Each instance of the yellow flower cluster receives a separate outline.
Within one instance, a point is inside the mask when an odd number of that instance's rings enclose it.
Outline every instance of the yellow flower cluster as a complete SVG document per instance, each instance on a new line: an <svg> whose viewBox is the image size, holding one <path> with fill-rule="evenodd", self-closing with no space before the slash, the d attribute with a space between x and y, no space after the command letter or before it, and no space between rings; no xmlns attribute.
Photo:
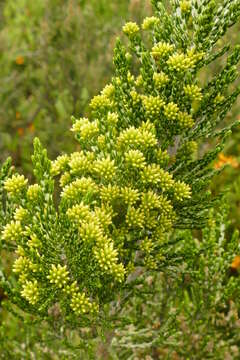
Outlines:
<svg viewBox="0 0 240 360"><path fill-rule="evenodd" d="M176 122L180 127L180 128L185 129L191 128L194 124L194 121L191 115L185 112L181 112L179 109L178 105L172 102L170 102L164 106L164 114L168 120L173 121L175 120Z"/></svg>
<svg viewBox="0 0 240 360"><path fill-rule="evenodd" d="M28 239L27 243L29 247L29 248L33 249L34 248L40 248L41 246L41 242L37 236L36 234L30 232L30 236L29 234L30 239Z"/></svg>
<svg viewBox="0 0 240 360"><path fill-rule="evenodd" d="M191 9L191 1L187 0L182 0L181 2L180 0L179 6L180 4L180 8L182 12L183 13L189 13Z"/></svg>
<svg viewBox="0 0 240 360"><path fill-rule="evenodd" d="M2 238L7 241L15 241L20 238L20 237L22 233L22 229L21 225L19 221L11 221L10 223L6 224L2 231Z"/></svg>
<svg viewBox="0 0 240 360"><path fill-rule="evenodd" d="M155 164L151 164L151 165L146 166L141 173L141 179L143 183L143 184L148 185L146 184L158 185L161 189L163 191L167 191L174 186L174 182L172 178L172 175L162 169L159 165Z"/></svg>
<svg viewBox="0 0 240 360"><path fill-rule="evenodd" d="M155 72L153 75L153 77L154 83L157 89L161 89L163 87L170 81L169 76L162 71L159 73Z"/></svg>
<svg viewBox="0 0 240 360"><path fill-rule="evenodd" d="M96 243L94 242L100 243L104 241L104 236L102 227L96 222L98 221L93 221L91 222L82 222L78 230L79 232L80 239L84 242L91 243Z"/></svg>
<svg viewBox="0 0 240 360"><path fill-rule="evenodd" d="M14 217L15 220L20 222L20 223L26 219L28 214L28 211L22 207L21 206L19 207L15 210Z"/></svg>
<svg viewBox="0 0 240 360"><path fill-rule="evenodd" d="M114 86L111 84L107 84L103 89L101 92L102 95L110 99L111 99L114 94L115 90Z"/></svg>
<svg viewBox="0 0 240 360"><path fill-rule="evenodd" d="M29 259L23 256L21 256L17 258L14 263L13 268L13 272L18 273L24 273L28 271L29 269Z"/></svg>
<svg viewBox="0 0 240 360"><path fill-rule="evenodd" d="M138 128L136 128L132 126L122 131L117 139L117 145L119 149L126 150L135 147L139 147L144 150L146 150L151 147L154 147L157 143L157 139L155 133L155 129L154 125L149 122L146 122L145 124Z"/></svg>
<svg viewBox="0 0 240 360"><path fill-rule="evenodd" d="M151 53L154 58L155 59L157 60L166 58L170 54L172 53L174 49L174 45L170 44L171 43L160 42L159 43L153 46Z"/></svg>
<svg viewBox="0 0 240 360"><path fill-rule="evenodd" d="M167 118L168 119L172 121L172 120L176 120L178 118L179 114L179 109L178 105L172 102L169 103L164 106L164 114Z"/></svg>
<svg viewBox="0 0 240 360"><path fill-rule="evenodd" d="M112 221L113 212L112 207L108 205L100 207L95 207L94 211L91 211L90 207L81 203L68 209L67 214L70 220L76 223L78 227L79 238L85 243L93 245L93 254L102 272L114 276L116 281L122 281L125 273L124 266L120 263L118 263L118 253L114 246L113 242L109 239L105 233Z"/></svg>
<svg viewBox="0 0 240 360"><path fill-rule="evenodd" d="M129 187L123 187L121 190L121 197L123 200L125 204L132 205L138 201L140 197L139 191L137 189L133 189Z"/></svg>
<svg viewBox="0 0 240 360"><path fill-rule="evenodd" d="M82 119L75 120L75 121L71 129L74 133L75 132L79 133L80 136L82 141L87 141L91 140L96 137L99 133L99 130L98 121L95 121L97 120L91 122L86 118L80 118Z"/></svg>
<svg viewBox="0 0 240 360"><path fill-rule="evenodd" d="M111 127L115 127L117 125L118 121L118 114L113 112L109 112L107 116L107 124Z"/></svg>
<svg viewBox="0 0 240 360"><path fill-rule="evenodd" d="M80 224L83 220L88 219L89 219L90 209L88 205L86 205L82 202L76 205L75 205L67 210L67 216L72 220L78 224Z"/></svg>
<svg viewBox="0 0 240 360"><path fill-rule="evenodd" d="M58 288L62 288L66 285L69 280L69 273L66 266L61 266L59 263L57 266L52 264L52 266L48 276L47 277L51 284L55 284Z"/></svg>
<svg viewBox="0 0 240 360"><path fill-rule="evenodd" d="M38 283L36 279L33 281L29 281L27 280L23 285L21 293L22 297L24 297L30 304L34 305L38 302L40 294Z"/></svg>
<svg viewBox="0 0 240 360"><path fill-rule="evenodd" d="M189 129L194 125L194 121L191 115L185 112L180 112L178 117L178 121L179 125L182 129Z"/></svg>
<svg viewBox="0 0 240 360"><path fill-rule="evenodd" d="M185 182L176 181L173 188L174 195L177 201L183 201L183 200L191 197L191 189L189 185L184 183Z"/></svg>
<svg viewBox="0 0 240 360"><path fill-rule="evenodd" d="M133 107L134 106L136 106L141 104L141 95L139 94L134 90L133 89L130 93L132 100Z"/></svg>
<svg viewBox="0 0 240 360"><path fill-rule="evenodd" d="M168 65L170 70L178 72L184 72L190 69L194 69L198 61L202 59L204 55L204 53L195 53L195 49L190 49L192 50L188 50L186 54L180 53L175 53L168 58L167 63Z"/></svg>
<svg viewBox="0 0 240 360"><path fill-rule="evenodd" d="M64 172L61 176L59 181L60 185L62 188L69 184L71 181L71 176L69 172L67 171L65 172Z"/></svg>
<svg viewBox="0 0 240 360"><path fill-rule="evenodd" d="M127 212L126 217L126 221L127 225L131 228L136 228L134 229L143 228L144 226L144 214L139 207L138 209L137 209L132 206L129 206Z"/></svg>
<svg viewBox="0 0 240 360"><path fill-rule="evenodd" d="M106 94L102 94L94 97L93 98L90 103L90 108L94 111L98 110L99 111L104 110L108 108L110 109L112 104L112 103Z"/></svg>
<svg viewBox="0 0 240 360"><path fill-rule="evenodd" d="M21 190L25 189L28 181L23 175L16 174L18 175L13 175L12 177L7 179L4 183L4 187L7 192L11 195L14 196L18 195L23 191Z"/></svg>
<svg viewBox="0 0 240 360"><path fill-rule="evenodd" d="M53 175L57 175L64 170L67 164L68 164L68 160L69 160L67 155L65 153L64 155L58 156L56 160L51 162L51 172Z"/></svg>
<svg viewBox="0 0 240 360"><path fill-rule="evenodd" d="M113 242L108 242L107 240L104 245L95 247L93 251L95 257L100 267L103 272L108 274L113 275L116 280L116 281L121 282L123 281L125 273L125 271L124 267L122 263L118 263L118 253L116 249L114 249L114 247Z"/></svg>
<svg viewBox="0 0 240 360"><path fill-rule="evenodd" d="M70 168L70 173L76 175L76 174L81 175L88 173L90 168L91 168L91 161L93 160L91 154L93 154L94 153L89 153L85 155L83 151L79 151L81 152L75 152L71 154L68 164Z"/></svg>
<svg viewBox="0 0 240 360"><path fill-rule="evenodd" d="M145 158L141 151L137 150L130 150L126 153L125 154L125 161L128 167L129 167L137 169L141 169L145 167L146 163Z"/></svg>
<svg viewBox="0 0 240 360"><path fill-rule="evenodd" d="M139 31L139 26L134 22L130 22L126 23L123 27L123 31L126 35L130 37L130 38L136 35Z"/></svg>
<svg viewBox="0 0 240 360"><path fill-rule="evenodd" d="M78 196L80 195L84 195L88 193L94 193L98 192L98 187L94 181L89 177L88 178L84 177L82 177L65 186L62 191L61 193L61 197L72 201L77 200Z"/></svg>
<svg viewBox="0 0 240 360"><path fill-rule="evenodd" d="M78 292L72 295L71 301L70 305L75 314L79 316L90 312L91 313L97 312L98 310L98 305L95 303L93 303L87 298L85 293L83 291L82 293Z"/></svg>
<svg viewBox="0 0 240 360"><path fill-rule="evenodd" d="M107 158L96 160L93 165L93 172L100 178L104 180L110 180L114 178L116 171L116 167L114 163L114 160L111 160L110 157L107 157Z"/></svg>
<svg viewBox="0 0 240 360"><path fill-rule="evenodd" d="M157 117L160 113L164 105L164 101L158 96L142 96L143 102L145 108L146 114L149 119L153 119Z"/></svg>
<svg viewBox="0 0 240 360"><path fill-rule="evenodd" d="M201 88L196 85L187 85L184 87L184 91L186 95L186 96L192 100L196 100L201 101L202 99L202 97Z"/></svg>
<svg viewBox="0 0 240 360"><path fill-rule="evenodd" d="M39 184L33 184L28 187L27 193L27 197L30 201L34 201L38 199L38 198L41 193L41 188Z"/></svg>
<svg viewBox="0 0 240 360"><path fill-rule="evenodd" d="M118 186L117 185L113 185L109 184L106 186L102 186L100 190L100 197L102 201L108 202L110 203L116 200L120 195L120 190Z"/></svg>
<svg viewBox="0 0 240 360"><path fill-rule="evenodd" d="M220 94L218 94L214 100L214 104L217 105L223 102L225 99L224 95Z"/></svg>
<svg viewBox="0 0 240 360"><path fill-rule="evenodd" d="M157 25L160 23L160 19L156 17L152 16L153 17L146 17L143 22L142 25L142 29L144 30L148 30L152 29Z"/></svg>

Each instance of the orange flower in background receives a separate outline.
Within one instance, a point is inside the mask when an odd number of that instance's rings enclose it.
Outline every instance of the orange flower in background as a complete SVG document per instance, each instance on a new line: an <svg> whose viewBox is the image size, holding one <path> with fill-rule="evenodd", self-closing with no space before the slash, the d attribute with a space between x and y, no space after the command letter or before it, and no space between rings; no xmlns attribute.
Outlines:
<svg viewBox="0 0 240 360"><path fill-rule="evenodd" d="M18 56L17 56L16 60L15 60L17 65L23 65L24 63L24 57L20 55Z"/></svg>
<svg viewBox="0 0 240 360"><path fill-rule="evenodd" d="M34 133L35 129L35 127L33 123L31 123L28 127L29 132Z"/></svg>
<svg viewBox="0 0 240 360"><path fill-rule="evenodd" d="M222 153L221 152L218 156L218 161L217 161L214 166L216 170L222 167L227 164L233 167L233 168L237 168L239 167L239 163L238 163L237 159L231 156L226 156Z"/></svg>
<svg viewBox="0 0 240 360"><path fill-rule="evenodd" d="M232 262L231 267L232 270L236 270L240 269L240 256L239 255L235 256L235 257Z"/></svg>
<svg viewBox="0 0 240 360"><path fill-rule="evenodd" d="M233 260L229 269L229 275L232 276L239 276L240 264L240 256L238 255L236 255Z"/></svg>
<svg viewBox="0 0 240 360"><path fill-rule="evenodd" d="M17 129L17 132L19 136L23 136L24 132L24 128L21 127Z"/></svg>
<svg viewBox="0 0 240 360"><path fill-rule="evenodd" d="M16 119L20 119L21 115L20 112L17 111L16 114Z"/></svg>

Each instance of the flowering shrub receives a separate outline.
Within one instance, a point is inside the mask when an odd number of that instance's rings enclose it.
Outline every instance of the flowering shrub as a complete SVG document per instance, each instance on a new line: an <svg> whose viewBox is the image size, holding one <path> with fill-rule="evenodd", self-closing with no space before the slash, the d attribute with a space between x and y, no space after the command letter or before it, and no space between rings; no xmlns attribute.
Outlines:
<svg viewBox="0 0 240 360"><path fill-rule="evenodd" d="M36 183L30 186L22 175L11 173L10 163L6 163L1 175L2 213L1 238L3 250L14 250L16 258L13 267L14 276L2 280L3 286L13 304L25 311L48 321L53 321L53 309L57 309L62 319L57 322L66 325L83 327L92 323L101 324L117 294L121 295L135 283L132 279L139 271L158 270L176 263L179 256L177 252L169 254L173 229L185 229L202 228L208 223L208 213L215 201L208 190L211 180L220 170L212 168L213 162L222 150L227 137L236 123L223 129L219 126L239 94L240 89L230 90L230 86L237 77L237 65L240 58L240 46L234 47L228 56L225 67L205 84L201 84L199 72L227 51L226 47L216 52L214 46L239 17L240 6L238 1L226 1L218 7L207 1L199 5L198 1L172 1L172 12L168 13L161 2L153 1L155 8L155 16L145 19L140 28L135 22L127 22L123 30L129 41L127 48L117 39L114 56L115 73L110 84L91 100L89 117L73 118L72 131L80 145L79 151L59 156L56 160L51 162L38 139L34 140L34 154L32 158ZM216 140L216 147L202 154L197 148L206 138ZM60 197L56 196L59 185Z"/></svg>

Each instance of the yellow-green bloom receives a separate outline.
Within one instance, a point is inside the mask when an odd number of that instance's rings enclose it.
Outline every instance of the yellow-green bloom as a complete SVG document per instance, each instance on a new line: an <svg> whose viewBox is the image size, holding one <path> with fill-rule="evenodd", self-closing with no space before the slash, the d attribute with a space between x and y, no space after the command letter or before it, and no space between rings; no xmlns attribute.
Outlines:
<svg viewBox="0 0 240 360"><path fill-rule="evenodd" d="M83 315L91 311L92 305L89 299L87 298L85 293L83 291L82 293L78 292L76 293L74 292L71 299L71 303L70 305L75 314L79 316L82 315Z"/></svg>
<svg viewBox="0 0 240 360"><path fill-rule="evenodd" d="M7 224L4 228L2 232L2 238L7 241L15 241L20 238L20 237L22 233L22 229L21 225L19 221L11 221L11 222Z"/></svg>
<svg viewBox="0 0 240 360"><path fill-rule="evenodd" d="M34 305L38 302L40 294L38 283L36 279L33 281L26 281L23 285L21 293L22 297L24 297L30 304Z"/></svg>
<svg viewBox="0 0 240 360"><path fill-rule="evenodd" d="M137 34L139 31L139 26L134 22L130 22L126 23L123 27L123 31L126 35L130 37L130 38Z"/></svg>
<svg viewBox="0 0 240 360"><path fill-rule="evenodd" d="M142 25L142 29L145 30L149 30L155 27L158 23L159 25L160 19L154 16L150 17L146 17L143 22Z"/></svg>
<svg viewBox="0 0 240 360"><path fill-rule="evenodd" d="M28 188L27 192L27 196L29 200L33 201L37 200L39 196L41 193L41 188L39 184L33 184L35 185L30 185Z"/></svg>
<svg viewBox="0 0 240 360"><path fill-rule="evenodd" d="M50 269L49 274L47 277L50 282L50 283L55 285L59 288L62 288L68 283L69 279L69 273L67 269L67 265L63 266L59 264L57 266L52 264L51 271Z"/></svg>
<svg viewBox="0 0 240 360"><path fill-rule="evenodd" d="M18 195L21 193L24 188L25 190L28 180L22 175L16 174L18 175L13 175L11 178L7 179L4 183L4 187L7 192L11 195Z"/></svg>

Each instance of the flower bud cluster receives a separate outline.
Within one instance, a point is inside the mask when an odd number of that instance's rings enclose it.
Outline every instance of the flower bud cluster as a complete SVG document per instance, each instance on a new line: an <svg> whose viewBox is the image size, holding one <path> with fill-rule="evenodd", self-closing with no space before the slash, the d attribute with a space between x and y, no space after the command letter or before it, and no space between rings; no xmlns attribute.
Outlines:
<svg viewBox="0 0 240 360"><path fill-rule="evenodd" d="M185 182L176 181L173 189L174 195L177 201L182 201L191 197L191 189L189 185L184 183Z"/></svg>
<svg viewBox="0 0 240 360"><path fill-rule="evenodd" d="M76 175L76 174L80 175L88 173L90 168L91 168L90 163L91 165L91 160L90 156L85 155L83 151L79 151L81 152L76 152L72 153L70 157L70 162L69 160L68 164L70 168L70 174L72 174Z"/></svg>
<svg viewBox="0 0 240 360"><path fill-rule="evenodd" d="M151 147L154 147L157 143L157 139L155 133L155 129L153 125L151 125L151 129L143 126L136 128L132 126L122 131L117 139L117 143L118 147L124 150L135 147L139 147L140 149L145 150ZM148 124L147 122L146 125Z"/></svg>
<svg viewBox="0 0 240 360"><path fill-rule="evenodd" d="M143 96L143 104L145 108L147 118L152 119L154 119L158 117L161 112L164 105L164 101L158 96Z"/></svg>
<svg viewBox="0 0 240 360"><path fill-rule="evenodd" d="M96 160L93 165L93 170L96 175L100 178L104 180L110 180L113 178L114 178L116 171L116 167L114 163L114 160L111 160L110 157L106 157L108 158Z"/></svg>
<svg viewBox="0 0 240 360"><path fill-rule="evenodd" d="M97 312L98 311L98 307L96 303L92 303L89 298L88 299L86 295L83 291L82 293L78 292L72 295L70 306L71 308L77 316L80 316L90 312L91 313Z"/></svg>
<svg viewBox="0 0 240 360"><path fill-rule="evenodd" d="M202 101L202 97L201 88L200 88L196 85L187 85L184 87L184 91L187 97L188 97L192 100Z"/></svg>
<svg viewBox="0 0 240 360"><path fill-rule="evenodd" d="M33 184L28 187L27 193L27 197L30 201L34 201L38 199L40 194L41 194L41 188L39 184Z"/></svg>
<svg viewBox="0 0 240 360"><path fill-rule="evenodd" d="M16 241L21 237L22 231L21 223L18 221L13 221L13 219L10 223L6 224L2 231L2 238L6 241Z"/></svg>
<svg viewBox="0 0 240 360"><path fill-rule="evenodd" d="M20 195L19 194L23 191L21 190L25 189L28 181L23 175L16 174L18 175L13 175L12 177L7 179L4 184L4 187L7 192L12 196Z"/></svg>
<svg viewBox="0 0 240 360"><path fill-rule="evenodd" d="M162 89L165 85L169 83L170 79L169 76L162 71L158 73L156 71L153 75L153 77L154 83L156 87L158 90Z"/></svg>
<svg viewBox="0 0 240 360"><path fill-rule="evenodd" d="M88 178L82 177L65 186L61 194L61 197L73 201L77 199L79 195L84 195L88 193L94 193L98 192L98 188L95 182L89 177Z"/></svg>
<svg viewBox="0 0 240 360"><path fill-rule="evenodd" d="M170 44L171 43L159 42L158 44L154 45L151 52L152 56L157 60L163 59L165 58L174 51L174 45Z"/></svg>
<svg viewBox="0 0 240 360"><path fill-rule="evenodd" d="M154 16L150 17L146 17L143 22L142 25L142 29L145 30L150 30L154 28L154 27L160 23L160 19Z"/></svg>
<svg viewBox="0 0 240 360"><path fill-rule="evenodd" d="M111 108L112 103L106 94L100 94L102 95L98 95L93 98L90 103L90 108L94 111L98 110L98 111L102 112L101 111L108 109L110 110ZM85 121L86 123L86 120Z"/></svg>
<svg viewBox="0 0 240 360"><path fill-rule="evenodd" d="M118 263L118 253L116 249L114 249L114 246L112 242L107 242L102 246L98 246L94 248L93 252L96 259L102 271L107 274L113 275L117 282L122 282L125 274L125 270L122 263Z"/></svg>
<svg viewBox="0 0 240 360"><path fill-rule="evenodd" d="M181 0L179 4L180 4L180 8L183 14L188 14L191 10L191 1L189 0Z"/></svg>
<svg viewBox="0 0 240 360"><path fill-rule="evenodd" d="M25 222L23 221L27 218L28 214L28 211L22 207L21 206L16 209L14 214L14 218L16 222Z"/></svg>
<svg viewBox="0 0 240 360"><path fill-rule="evenodd" d="M65 155L58 156L56 160L51 163L51 171L53 175L57 175L64 170L68 162L68 157L65 153Z"/></svg>
<svg viewBox="0 0 240 360"><path fill-rule="evenodd" d="M69 273L66 266L61 266L59 263L57 266L52 264L52 266L48 276L47 277L51 284L55 284L58 288L62 288L66 285L69 280Z"/></svg>
<svg viewBox="0 0 240 360"><path fill-rule="evenodd" d="M168 66L171 71L175 71L179 73L184 72L188 71L186 70L194 69L198 61L199 61L203 58L204 54L205 53L197 53L196 54L194 50L190 50L186 53L188 54L180 53L175 53L168 58L167 62Z"/></svg>
<svg viewBox="0 0 240 360"><path fill-rule="evenodd" d="M139 31L139 26L134 22L130 22L126 23L123 27L123 31L127 36L131 38L135 36Z"/></svg>
<svg viewBox="0 0 240 360"><path fill-rule="evenodd" d="M87 141L91 140L96 137L97 134L98 136L99 130L98 122L96 120L91 122L86 118L82 118L77 120L76 120L73 125L71 130L74 132L79 133L80 137L82 141Z"/></svg>
<svg viewBox="0 0 240 360"><path fill-rule="evenodd" d="M21 294L30 304L34 305L38 302L40 294L40 291L37 280L36 279L33 281L28 280L23 284Z"/></svg>

